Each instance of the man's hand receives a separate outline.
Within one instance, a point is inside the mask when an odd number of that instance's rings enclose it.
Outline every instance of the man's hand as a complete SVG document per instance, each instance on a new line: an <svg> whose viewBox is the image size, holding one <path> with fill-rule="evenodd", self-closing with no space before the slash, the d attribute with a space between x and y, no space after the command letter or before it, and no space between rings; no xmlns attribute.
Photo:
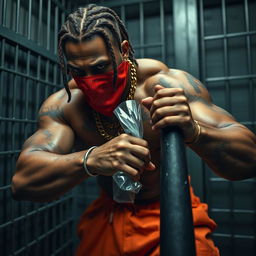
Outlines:
<svg viewBox="0 0 256 256"><path fill-rule="evenodd" d="M145 170L155 170L155 165L149 160L151 159L147 141L125 134L123 134L96 148L90 153L86 164L89 171L96 174L107 176L111 176L118 171L122 171L132 176L136 180L140 179L140 174Z"/></svg>
<svg viewBox="0 0 256 256"><path fill-rule="evenodd" d="M166 88L160 85L155 85L155 93L154 97L149 97L142 100L142 104L150 111L152 125L152 129L160 129L169 126L176 126L180 127L183 132L185 142L189 142L193 140L198 132L194 121L191 112L188 102L183 89L179 88Z"/></svg>

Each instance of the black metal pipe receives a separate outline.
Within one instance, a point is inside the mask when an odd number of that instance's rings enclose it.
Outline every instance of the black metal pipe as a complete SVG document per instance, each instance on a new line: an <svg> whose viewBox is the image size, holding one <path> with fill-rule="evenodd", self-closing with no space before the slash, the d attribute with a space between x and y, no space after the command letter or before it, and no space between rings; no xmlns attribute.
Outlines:
<svg viewBox="0 0 256 256"><path fill-rule="evenodd" d="M160 180L161 184L160 211L161 214L160 219L160 248L161 256L168 256L172 255L179 256L196 256L195 249L194 230L192 216L191 200L190 198L188 177L185 153L185 148L181 131L176 127L170 127L162 129L161 142L161 176Z"/></svg>

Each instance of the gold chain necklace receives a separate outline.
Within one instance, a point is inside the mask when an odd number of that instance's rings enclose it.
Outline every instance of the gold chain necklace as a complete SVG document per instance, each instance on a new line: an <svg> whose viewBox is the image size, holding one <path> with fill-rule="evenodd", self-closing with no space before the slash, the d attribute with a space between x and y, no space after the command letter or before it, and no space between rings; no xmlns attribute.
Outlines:
<svg viewBox="0 0 256 256"><path fill-rule="evenodd" d="M99 113L93 110L94 117L96 126L101 136L103 136L106 140L110 140L116 136L117 135L123 133L123 130L119 122L118 121L113 123L108 122L104 122L104 126L103 127L103 123L102 121ZM127 58L125 61L129 62L130 66L131 66L130 71L130 77L131 83L128 95L126 99L126 100L130 100L134 98L134 96L136 88L137 83L136 70L135 66L133 62ZM105 127L110 130L115 130L117 131L116 135L112 135L108 133L104 127L105 126Z"/></svg>

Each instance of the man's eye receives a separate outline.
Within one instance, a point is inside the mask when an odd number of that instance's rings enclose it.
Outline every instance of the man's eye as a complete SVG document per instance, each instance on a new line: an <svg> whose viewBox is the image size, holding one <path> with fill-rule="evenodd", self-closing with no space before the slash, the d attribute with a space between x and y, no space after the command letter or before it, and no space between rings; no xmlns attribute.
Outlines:
<svg viewBox="0 0 256 256"><path fill-rule="evenodd" d="M105 69L106 68L106 64L100 64L96 66L96 69L100 71Z"/></svg>
<svg viewBox="0 0 256 256"><path fill-rule="evenodd" d="M70 73L72 76L76 76L81 77L86 75L84 71L80 70L78 70L73 69L69 71L71 72Z"/></svg>

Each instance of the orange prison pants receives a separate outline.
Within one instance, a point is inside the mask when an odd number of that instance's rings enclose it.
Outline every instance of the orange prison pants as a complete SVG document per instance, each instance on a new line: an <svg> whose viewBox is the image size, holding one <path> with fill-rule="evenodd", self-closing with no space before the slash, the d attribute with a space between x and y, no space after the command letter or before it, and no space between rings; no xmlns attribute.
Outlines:
<svg viewBox="0 0 256 256"><path fill-rule="evenodd" d="M82 216L78 228L78 234L80 239L80 243L77 249L76 256L156 256L160 255L160 203L156 202L148 204L119 204L115 202L103 192L102 192L99 198L91 204ZM211 232L215 229L216 225L214 221L210 219L207 213L208 207L206 204L200 202L199 198L194 195L191 188L191 196L193 217L195 236L196 248L197 256L219 256L219 252L209 236Z"/></svg>

